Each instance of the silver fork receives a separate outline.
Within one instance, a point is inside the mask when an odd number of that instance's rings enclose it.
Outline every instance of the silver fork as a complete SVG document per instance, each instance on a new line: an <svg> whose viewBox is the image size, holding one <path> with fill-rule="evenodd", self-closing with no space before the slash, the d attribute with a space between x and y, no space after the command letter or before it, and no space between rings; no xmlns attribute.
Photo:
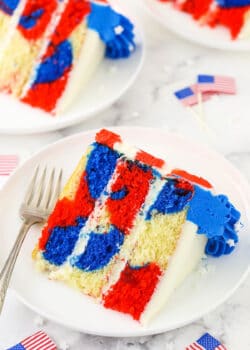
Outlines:
<svg viewBox="0 0 250 350"><path fill-rule="evenodd" d="M56 200L59 196L61 188L62 174L62 169L59 170L57 176L55 168L52 171L48 172L46 167L41 170L37 167L30 184L26 192L25 197L21 205L19 214L23 222L18 235L10 253L0 274L0 315L2 310L7 291L11 277L17 258L27 233L32 225L39 223L44 223L53 209Z"/></svg>

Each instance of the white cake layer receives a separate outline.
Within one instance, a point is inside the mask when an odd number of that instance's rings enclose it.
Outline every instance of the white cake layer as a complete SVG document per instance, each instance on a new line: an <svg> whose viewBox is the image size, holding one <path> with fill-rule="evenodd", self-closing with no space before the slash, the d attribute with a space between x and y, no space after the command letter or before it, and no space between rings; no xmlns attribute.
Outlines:
<svg viewBox="0 0 250 350"><path fill-rule="evenodd" d="M145 325L162 309L173 292L194 269L201 260L202 256L204 255L204 251L207 239L204 235L197 235L197 226L190 221L186 221L183 226L181 235L175 252L169 262L169 266L157 287L157 288L145 310L141 316L140 320L143 325Z"/></svg>
<svg viewBox="0 0 250 350"><path fill-rule="evenodd" d="M71 104L74 99L78 94L80 90L84 89L86 85L89 81L98 67L104 56L105 50L105 45L101 40L98 33L95 31L88 29L87 32L83 47L82 47L79 59L72 71L67 85L63 95L59 101L56 110L56 114L61 114Z"/></svg>
<svg viewBox="0 0 250 350"><path fill-rule="evenodd" d="M27 0L20 0L19 4L14 12L11 16L9 16L3 12L1 12L1 15L3 19L3 22L4 28L2 28L2 33L0 28L0 60L5 48L8 44L11 39L12 35L13 35L18 23L21 14L26 4Z"/></svg>

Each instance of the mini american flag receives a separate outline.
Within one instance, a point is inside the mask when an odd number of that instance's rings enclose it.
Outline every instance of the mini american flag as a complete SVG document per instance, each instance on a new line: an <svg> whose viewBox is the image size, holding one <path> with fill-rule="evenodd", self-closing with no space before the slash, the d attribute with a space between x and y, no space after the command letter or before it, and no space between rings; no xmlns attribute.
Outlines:
<svg viewBox="0 0 250 350"><path fill-rule="evenodd" d="M0 176L7 176L17 167L19 160L18 156L16 155L0 155Z"/></svg>
<svg viewBox="0 0 250 350"><path fill-rule="evenodd" d="M203 75L198 75L198 84L200 91L205 92L211 92L229 94L236 94L236 83L234 78L230 77L223 76Z"/></svg>
<svg viewBox="0 0 250 350"><path fill-rule="evenodd" d="M57 348L56 344L52 341L52 340L45 332L41 331L40 331L25 339L18 344L6 350L56 350Z"/></svg>
<svg viewBox="0 0 250 350"><path fill-rule="evenodd" d="M191 106L195 105L199 103L198 93L200 92L198 84L191 85L193 86L182 88L184 89L179 90L174 93L175 95L180 101L184 106ZM204 101L210 99L211 95L210 93L205 93L201 95L201 100Z"/></svg>
<svg viewBox="0 0 250 350"><path fill-rule="evenodd" d="M227 350L225 346L221 344L218 340L213 337L208 333L206 333L194 343L185 348L187 349L185 350Z"/></svg>

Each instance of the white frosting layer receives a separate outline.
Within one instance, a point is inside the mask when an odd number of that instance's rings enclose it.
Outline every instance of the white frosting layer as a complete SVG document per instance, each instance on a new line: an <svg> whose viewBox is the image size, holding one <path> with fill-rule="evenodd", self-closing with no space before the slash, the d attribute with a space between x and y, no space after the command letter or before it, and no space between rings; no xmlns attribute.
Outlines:
<svg viewBox="0 0 250 350"><path fill-rule="evenodd" d="M245 22L238 37L240 39L249 39L250 37L250 11L248 11L245 15Z"/></svg>
<svg viewBox="0 0 250 350"><path fill-rule="evenodd" d="M86 85L90 79L93 75L104 56L105 50L105 46L101 40L98 33L95 31L88 29L83 47L82 47L80 56L73 69L71 74L66 88L63 95L59 101L56 110L56 114L61 114L71 104L74 99L78 94L80 90L84 89Z"/></svg>
<svg viewBox="0 0 250 350"><path fill-rule="evenodd" d="M137 152L140 150L134 146L132 146L123 142L116 142L114 145L114 149L118 152L125 154L128 159L135 160Z"/></svg>
<svg viewBox="0 0 250 350"><path fill-rule="evenodd" d="M175 252L169 262L169 266L157 287L150 301L142 315L140 320L143 325L147 324L163 307L166 303L170 296L174 291L193 270L199 262L204 254L204 251L207 240L205 236L197 234L197 226L189 221L187 220L183 226L181 235Z"/></svg>

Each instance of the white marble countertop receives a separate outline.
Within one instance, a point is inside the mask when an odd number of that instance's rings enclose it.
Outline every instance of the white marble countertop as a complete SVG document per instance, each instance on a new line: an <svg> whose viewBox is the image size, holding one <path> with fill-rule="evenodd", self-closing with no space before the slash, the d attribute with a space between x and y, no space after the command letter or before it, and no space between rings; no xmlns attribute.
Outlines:
<svg viewBox="0 0 250 350"><path fill-rule="evenodd" d="M114 105L88 121L69 128L48 134L29 136L0 136L0 153L16 153L27 156L38 150L49 143L76 132L104 126L117 125L140 125L158 127L179 133L185 134L194 139L206 143L220 151L242 171L250 181L250 118L248 112L250 89L250 73L249 66L250 54L222 52L194 45L176 37L154 21L132 1L126 1L126 6L130 5L145 30L146 62L134 86ZM125 349L181 350L207 331L225 343L229 350L250 349L250 300L249 296L250 288L250 277L245 282L226 303L210 314L190 325L164 334L140 338L120 339L92 336L75 332L41 318L21 304L15 297L12 292L9 292L4 310L0 320L0 348L3 349L14 344L42 327L57 343L60 349L116 350ZM189 113L172 98L169 98L169 91L183 79L193 79L197 72L202 73L210 72L230 74L236 77L239 84L239 92L237 97L229 98L227 103L218 99L205 106L206 120L213 133L208 133L201 129Z"/></svg>

